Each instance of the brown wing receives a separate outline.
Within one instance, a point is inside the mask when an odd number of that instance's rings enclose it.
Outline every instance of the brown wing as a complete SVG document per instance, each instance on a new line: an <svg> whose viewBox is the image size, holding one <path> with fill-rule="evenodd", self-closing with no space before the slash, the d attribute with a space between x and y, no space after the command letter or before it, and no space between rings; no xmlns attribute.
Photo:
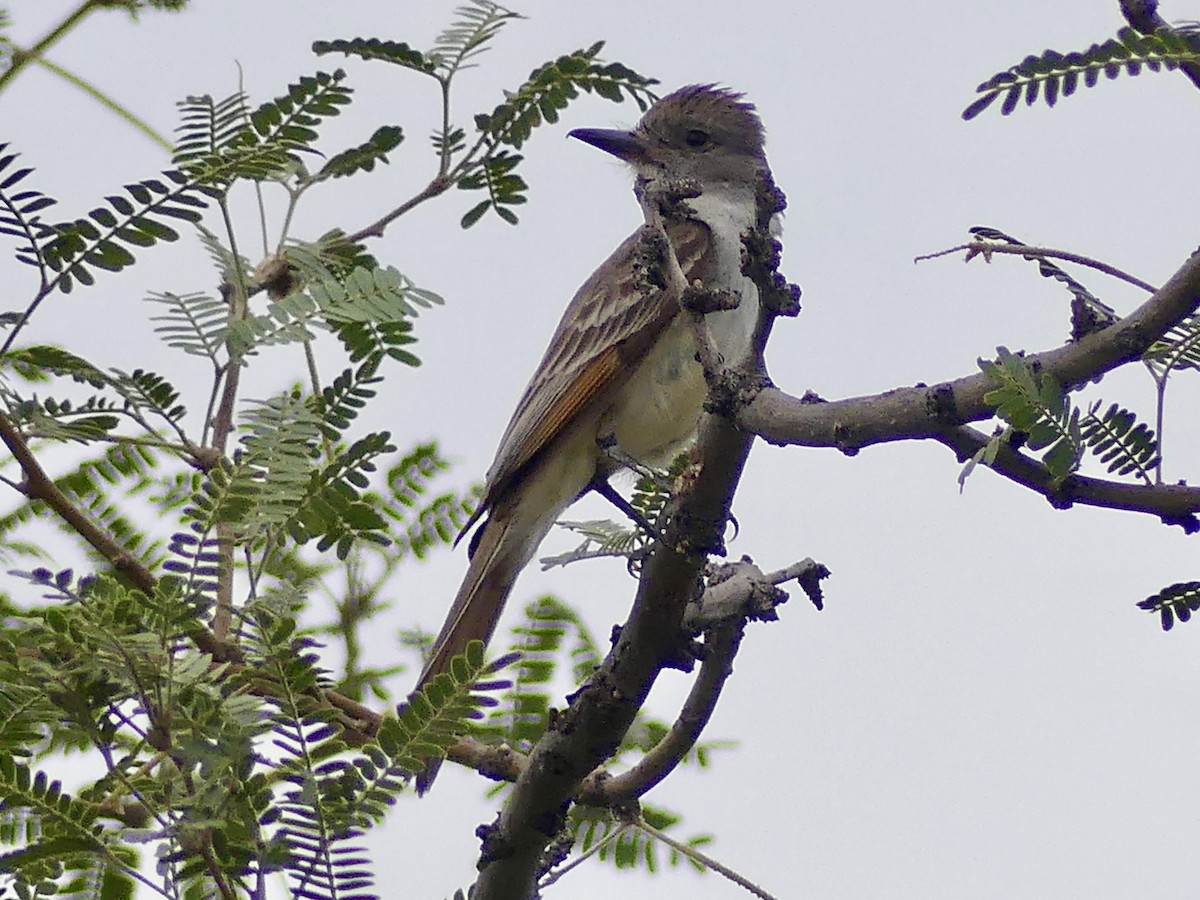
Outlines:
<svg viewBox="0 0 1200 900"><path fill-rule="evenodd" d="M646 289L646 229L640 229L623 242L606 261L579 289L565 312L547 350L519 402L488 473L485 494L473 520L490 508L516 477L575 420L583 410L616 389L678 312L678 299L671 292ZM688 283L700 277L714 264L709 228L696 220L681 220L666 225L667 237Z"/></svg>

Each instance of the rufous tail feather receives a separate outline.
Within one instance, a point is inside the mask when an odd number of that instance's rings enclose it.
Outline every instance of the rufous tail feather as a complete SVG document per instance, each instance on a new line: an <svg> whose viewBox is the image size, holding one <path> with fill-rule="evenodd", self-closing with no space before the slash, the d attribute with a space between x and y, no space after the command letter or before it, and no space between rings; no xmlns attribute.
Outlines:
<svg viewBox="0 0 1200 900"><path fill-rule="evenodd" d="M514 553L512 545L507 547L505 538L510 534L509 521L491 517L484 526L467 571L442 630L434 641L432 652L415 689L422 689L439 674L447 670L453 656L463 653L471 640L482 640L485 644L489 642L516 578L525 562L524 553ZM430 787L440 767L441 760L434 760L415 777L418 793L423 795Z"/></svg>

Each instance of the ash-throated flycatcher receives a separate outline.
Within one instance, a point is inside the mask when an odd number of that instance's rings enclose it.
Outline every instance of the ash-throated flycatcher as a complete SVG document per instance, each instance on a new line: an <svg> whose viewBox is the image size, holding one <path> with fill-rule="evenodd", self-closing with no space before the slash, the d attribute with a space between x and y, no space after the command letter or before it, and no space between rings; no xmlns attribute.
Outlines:
<svg viewBox="0 0 1200 900"><path fill-rule="evenodd" d="M563 509L620 466L600 444L613 439L626 456L651 464L665 462L695 435L707 390L689 317L681 314L676 293L647 291L643 282L645 233L640 230L624 242L575 293L503 436L487 478L482 501L467 528L482 515L489 516L472 541L469 568L417 686L422 688L474 639L489 641L515 580ZM716 348L728 364L740 363L748 352L759 309L757 288L741 271L742 234L756 222L756 192L768 169L763 147L763 128L754 108L737 94L709 85L684 87L653 104L633 130L578 129L569 134L618 157L634 168L642 196L683 182L691 186L684 211L661 224L687 284L740 296L738 307L707 314L706 323ZM427 786L435 768L418 781Z"/></svg>

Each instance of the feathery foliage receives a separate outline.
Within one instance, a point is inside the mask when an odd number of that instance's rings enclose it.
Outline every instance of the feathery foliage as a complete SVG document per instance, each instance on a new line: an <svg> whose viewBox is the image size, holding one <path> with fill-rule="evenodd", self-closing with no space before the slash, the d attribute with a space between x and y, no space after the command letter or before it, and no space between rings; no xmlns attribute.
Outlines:
<svg viewBox="0 0 1200 900"><path fill-rule="evenodd" d="M431 679L422 690L414 691L398 710L395 729L389 732L394 742L380 745L389 756L400 758L406 765L414 760L425 760L444 757L446 751L467 732L469 723L484 716L483 710L497 705L498 701L488 694L509 688L511 682L493 677L513 662L517 654L508 654L489 664L484 663L484 647L481 641L471 641L464 653L453 658L448 670Z"/></svg>
<svg viewBox="0 0 1200 900"><path fill-rule="evenodd" d="M1178 325L1168 330L1164 336L1152 346L1144 358L1151 371L1159 378L1164 378L1172 372L1185 370L1200 371L1200 315L1193 315L1188 317Z"/></svg>
<svg viewBox="0 0 1200 900"><path fill-rule="evenodd" d="M244 94L238 93L219 101L208 95L191 97L179 104L183 121L175 149L174 163L199 184L210 186L210 190L225 192L239 179L258 181L284 178L303 169L302 153L311 153L322 121L337 114L351 102L351 90L343 84L345 72L338 70L332 73L319 72L302 78L288 87L286 93L250 111Z"/></svg>
<svg viewBox="0 0 1200 900"><path fill-rule="evenodd" d="M462 177L458 187L465 190L485 190L488 196L465 213L461 223L465 229L475 223L490 209L510 224L516 224L517 216L510 207L526 202L526 182L515 170L524 157L504 149L520 150L537 126L558 121L559 113L583 92L595 94L618 103L627 93L643 112L654 98L649 86L658 83L618 63L602 63L598 57L605 43L597 42L591 46L563 56L534 70L522 85L489 113L475 115L475 126L489 151L481 163Z"/></svg>
<svg viewBox="0 0 1200 900"><path fill-rule="evenodd" d="M1135 414L1114 403L1101 415L1096 414L1102 404L1097 400L1085 415L1071 405L1061 387L1046 374L1033 372L1019 356L999 347L998 361L984 365L984 370L997 386L984 397L1009 427L970 461L960 477L960 482L966 478L976 463L991 464L1000 445L1026 446L1033 451L1045 450L1041 461L1055 478L1062 479L1078 469L1085 449L1099 457L1109 473L1125 476L1133 475L1147 485L1155 483L1153 473L1160 462L1156 438L1152 430L1137 420Z"/></svg>
<svg viewBox="0 0 1200 900"><path fill-rule="evenodd" d="M475 203L460 219L463 229L475 224L490 210L511 225L519 220L513 208L527 202L527 182L517 170L523 158L518 152L541 124L557 122L561 112L582 93L593 93L618 103L628 96L644 111L655 97L649 88L657 82L618 63L605 63L598 58L604 42L597 42L589 47L561 56L533 70L527 80L490 112L474 115L475 140L469 141L463 128L450 122L448 105L445 125L433 134L433 145L441 161L439 176L445 180L442 189L454 184L461 190L486 192L486 198ZM456 74L471 65L508 22L521 17L488 0L475 0L458 11L460 19L441 34L430 51L421 52L404 43L359 38L316 42L312 48L317 54L340 53L366 60L383 61L433 77L447 90Z"/></svg>
<svg viewBox="0 0 1200 900"><path fill-rule="evenodd" d="M1012 114L1023 98L1026 106L1033 106L1040 98L1052 108L1060 96L1067 97L1075 93L1080 84L1090 88L1098 83L1102 74L1108 79L1114 79L1123 73L1134 77L1144 70L1152 72L1173 71L1185 62L1200 62L1200 32L1190 28L1162 29L1152 34L1143 34L1124 26L1114 37L1079 52L1062 53L1048 49L1038 56L1029 55L1020 63L983 81L975 90L980 96L963 111L965 121L974 118L1002 97L1001 115Z"/></svg>
<svg viewBox="0 0 1200 900"><path fill-rule="evenodd" d="M1009 425L1004 434L996 438L965 467L959 484L968 476L975 463L992 463L1002 440L1025 446L1034 451L1044 450L1041 461L1055 478L1062 479L1077 469L1083 449L1079 410L1072 408L1062 387L1049 374L1032 372L1020 356L1000 346L996 363L983 363L983 369L995 386L985 396L985 401L995 407L996 415Z"/></svg>
<svg viewBox="0 0 1200 900"><path fill-rule="evenodd" d="M387 155L404 141L401 127L384 125L379 127L367 141L354 147L349 148L331 157L317 174L317 179L347 177L360 172L372 172L378 162L389 163Z"/></svg>
<svg viewBox="0 0 1200 900"><path fill-rule="evenodd" d="M17 189L19 185L33 171L30 167L11 168L18 158L18 154L8 152L10 144L0 142L0 234L16 238L23 242L16 247L14 255L17 260L36 267L44 274L50 268L42 246L54 233L53 229L43 221L39 213L58 202L38 191L30 188Z"/></svg>
<svg viewBox="0 0 1200 900"><path fill-rule="evenodd" d="M81 215L48 221L54 198L34 188L34 169L0 143L0 237L35 281L20 311L0 315L0 409L11 507L0 512L0 550L11 569L0 616L0 893L118 899L143 891L182 898L261 896L267 877L282 872L292 897L353 900L379 895L362 840L406 791L410 775L469 735L529 743L545 730L555 672L578 682L597 664L600 651L569 608L546 601L518 635L529 657L507 681L512 654L488 663L477 641L441 675L380 721L351 698L390 698L402 663L375 664L359 635L392 601L402 568L453 544L477 501L478 491L447 483L448 464L436 444L371 428L368 413L419 360L414 348L421 316L444 302L363 245L394 218L455 187L487 198L463 219L468 226L490 209L511 223L528 190L519 168L532 134L585 92L646 108L654 81L600 57L601 43L552 59L465 128L450 115L451 86L519 16L493 2L470 0L426 51L378 39L320 42L314 49L393 63L437 83L444 113L433 132L437 169L428 186L372 227L327 222L306 234L312 192L372 171L410 151L408 123L376 122L356 141L327 148L321 130L355 97L342 70L300 76L264 102L241 90L227 96L196 95L180 101L171 168L119 188L99 188ZM169 354L165 363L129 328L99 352L78 353L68 327L44 331L64 344L28 341L24 328L70 311L50 310L56 295L140 263L144 254L188 234L214 263L217 279L154 287L143 310ZM68 797L49 776L66 752L87 752L102 772ZM620 749L623 756L647 751L668 726L643 718ZM665 492L650 484L634 500L647 516L660 510ZM180 5L177 0L121 0L129 10ZM71 536L71 542L45 542L46 523ZM144 845L155 866L139 868L134 846ZM257 220L241 216L246 200L259 203ZM688 758L704 765L709 744ZM651 812L664 827L674 814Z"/></svg>
<svg viewBox="0 0 1200 900"><path fill-rule="evenodd" d="M424 500L434 479L450 466L441 456L435 444L425 443L418 446L389 469L386 478L388 489L381 504L385 515L392 519L400 535L396 536L398 553L409 552L417 559L422 559L434 548L451 546L468 520L478 500L477 491L461 494L454 490Z"/></svg>
<svg viewBox="0 0 1200 900"><path fill-rule="evenodd" d="M1182 623L1189 622L1192 613L1200 610L1200 582L1190 581L1169 585L1153 595L1137 603L1138 608L1151 612L1159 612L1161 626L1164 631L1171 630L1176 620Z"/></svg>
<svg viewBox="0 0 1200 900"><path fill-rule="evenodd" d="M1135 414L1114 403L1100 416L1095 415L1100 406L1098 401L1083 419L1081 426L1081 438L1090 449L1106 466L1108 472L1122 476L1135 475L1147 485L1154 483L1152 472L1160 462L1157 443L1153 433L1145 424L1137 422Z"/></svg>

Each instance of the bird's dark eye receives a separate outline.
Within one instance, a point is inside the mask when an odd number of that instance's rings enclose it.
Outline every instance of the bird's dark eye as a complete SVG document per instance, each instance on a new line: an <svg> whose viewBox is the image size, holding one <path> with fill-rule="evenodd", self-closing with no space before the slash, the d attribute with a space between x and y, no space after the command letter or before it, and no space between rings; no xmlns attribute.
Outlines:
<svg viewBox="0 0 1200 900"><path fill-rule="evenodd" d="M690 129L684 134L685 142L689 147L696 148L700 148L709 143L709 135L706 131L699 129Z"/></svg>

